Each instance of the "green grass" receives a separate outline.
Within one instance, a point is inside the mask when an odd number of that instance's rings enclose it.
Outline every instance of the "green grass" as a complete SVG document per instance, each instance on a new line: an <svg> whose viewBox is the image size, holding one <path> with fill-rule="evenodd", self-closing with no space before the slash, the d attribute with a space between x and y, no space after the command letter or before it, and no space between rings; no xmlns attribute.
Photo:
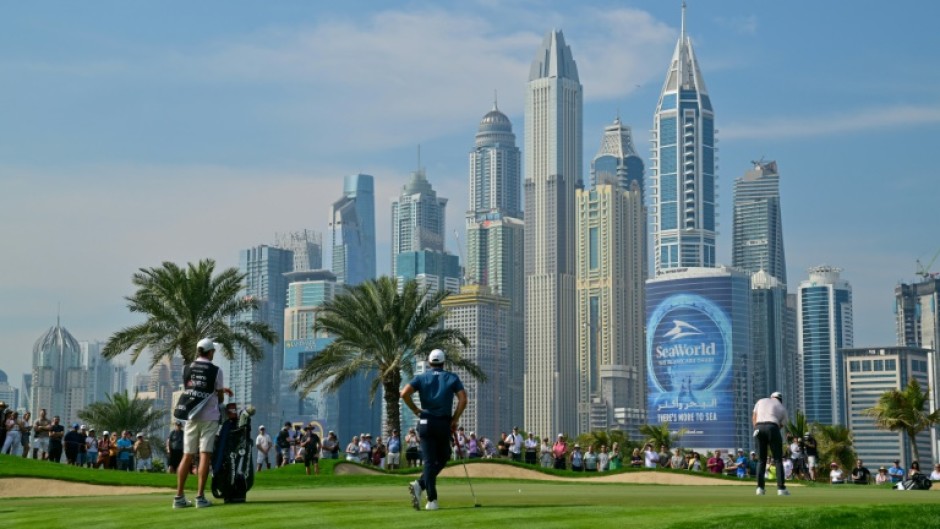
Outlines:
<svg viewBox="0 0 940 529"><path fill-rule="evenodd" d="M202 529L225 528L263 529L304 526L331 527L408 528L519 527L523 529L632 527L645 528L787 529L826 528L864 529L940 527L940 492L894 491L886 488L818 485L792 488L792 497L755 496L752 486L673 486L543 482L516 480L473 479L473 485L482 508L474 508L466 479L442 479L439 486L442 509L437 512L416 512L410 507L404 475L354 476L332 475L332 464L326 463L320 477L306 477L300 465L260 473L245 505L217 505L208 510L171 510L171 494L137 494L119 497L0 499L0 528L59 528L72 527L161 529L196 524ZM0 456L0 478L34 477L62 479L107 485L174 486L174 476L85 470ZM196 486L194 477L188 483L190 491Z"/></svg>

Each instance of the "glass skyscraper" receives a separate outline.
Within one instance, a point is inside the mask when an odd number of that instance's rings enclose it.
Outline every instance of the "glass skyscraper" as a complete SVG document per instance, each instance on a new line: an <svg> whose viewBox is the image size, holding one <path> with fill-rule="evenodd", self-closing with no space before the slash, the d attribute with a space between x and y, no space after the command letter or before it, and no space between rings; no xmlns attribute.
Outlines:
<svg viewBox="0 0 940 529"><path fill-rule="evenodd" d="M820 266L809 269L809 278L800 283L797 294L799 311L797 322L799 361L802 371L802 381L800 403L808 421L824 424L846 424L845 375L841 349L853 347L853 326L852 291L848 282L840 278L841 269L828 266Z"/></svg>
<svg viewBox="0 0 940 529"><path fill-rule="evenodd" d="M470 198L466 219L467 245L466 279L469 283L489 286L491 294L504 297L509 303L509 308L502 311L508 343L506 351L507 375L499 380L507 386L499 388L509 408L502 418L512 424L523 423L524 342L524 225L521 219L521 160L510 120L495 107L482 117L475 140L475 145L469 156L469 176Z"/></svg>
<svg viewBox="0 0 940 529"><path fill-rule="evenodd" d="M410 180L403 188L397 200L393 201L391 230L392 248L392 277L401 275L397 272L397 254L429 250L440 252L444 252L446 233L446 225L445 220L447 199L438 197L427 179L424 169L420 168L412 173Z"/></svg>
<svg viewBox="0 0 940 529"><path fill-rule="evenodd" d="M575 286L576 240L575 224L576 206L575 190L582 185L582 90L575 61L561 31L551 31L545 37L531 65L526 94L525 123L525 332L525 426L529 431L574 433L578 430L577 409L578 394L577 347L577 295Z"/></svg>
<svg viewBox="0 0 940 529"><path fill-rule="evenodd" d="M357 174L344 177L343 197L332 204L330 224L332 235L332 271L337 277L337 282L341 284L355 285L376 277L375 203L373 176L364 174Z"/></svg>
<svg viewBox="0 0 940 529"><path fill-rule="evenodd" d="M779 187L779 175L776 161L754 162L754 167L734 182L733 242L732 265L752 273L764 270L778 281L786 285L787 281Z"/></svg>
<svg viewBox="0 0 940 529"><path fill-rule="evenodd" d="M655 113L652 135L651 186L655 276L668 269L690 267L713 267L715 263L716 216L716 147L714 111L689 38L685 32L685 8L683 4L682 27Z"/></svg>
<svg viewBox="0 0 940 529"><path fill-rule="evenodd" d="M600 148L592 162L592 182L594 186L605 183L610 183L616 185L625 190L630 190L634 181L642 196L644 192L644 163L637 153L633 141L631 128L623 124L618 116L613 123L605 128Z"/></svg>
<svg viewBox="0 0 940 529"><path fill-rule="evenodd" d="M35 343L33 349L33 365L30 392L30 410L33 416L39 418L39 409L47 409L49 419L55 415L59 415L64 425L78 420L78 413L86 404L85 400L86 372L82 364L82 355L80 345L70 332L62 326L57 318L56 325L48 329Z"/></svg>

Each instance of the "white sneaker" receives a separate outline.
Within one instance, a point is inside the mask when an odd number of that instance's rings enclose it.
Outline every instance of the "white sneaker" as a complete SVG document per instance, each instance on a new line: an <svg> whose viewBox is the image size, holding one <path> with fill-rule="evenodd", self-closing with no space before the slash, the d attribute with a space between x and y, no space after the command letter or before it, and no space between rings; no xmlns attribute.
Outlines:
<svg viewBox="0 0 940 529"><path fill-rule="evenodd" d="M200 496L195 498L194 504L196 508L206 508L212 506L212 502L208 500L203 496Z"/></svg>
<svg viewBox="0 0 940 529"><path fill-rule="evenodd" d="M756 490L756 495L761 496L765 495L765 489L758 487Z"/></svg>
<svg viewBox="0 0 940 529"><path fill-rule="evenodd" d="M183 495L179 497L175 497L173 503L173 508L175 509L191 507L193 506L192 502L188 501Z"/></svg>
<svg viewBox="0 0 940 529"><path fill-rule="evenodd" d="M438 510L439 508L438 504L436 500L432 501L428 501L424 509L429 511Z"/></svg>
<svg viewBox="0 0 940 529"><path fill-rule="evenodd" d="M422 489L418 480L409 483L409 491L411 496L412 502L414 509L420 511L420 504Z"/></svg>
<svg viewBox="0 0 940 529"><path fill-rule="evenodd" d="M787 489L780 489L777 491L777 495L780 496L789 496L790 494L789 490Z"/></svg>

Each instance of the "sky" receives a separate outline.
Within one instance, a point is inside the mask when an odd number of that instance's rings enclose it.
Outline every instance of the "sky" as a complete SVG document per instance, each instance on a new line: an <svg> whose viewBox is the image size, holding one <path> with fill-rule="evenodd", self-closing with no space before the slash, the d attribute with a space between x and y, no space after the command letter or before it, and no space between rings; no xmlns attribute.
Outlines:
<svg viewBox="0 0 940 529"><path fill-rule="evenodd" d="M546 31L561 28L576 60L583 85L585 178L605 127L618 116L633 129L636 147L647 162L653 114L680 28L680 1L644 0L599 1L471 0L460 2L165 1L22 2L0 0L0 367L16 386L31 367L32 345L57 319L79 340L106 340L113 332L142 320L125 308L133 272L169 261L183 264L211 257L222 267L237 266L239 250L273 242L275 234L310 228L327 235L329 205L342 194L342 176L360 172L375 175L379 273L390 273L390 203L421 161L438 195L448 198L447 227L463 235L469 153L481 118L495 103L511 118L520 148L524 145L524 98L529 66ZM686 25L716 112L719 143L719 262L730 264L732 185L757 160L777 160L780 169L784 232L791 291L816 264L838 266L854 290L855 346L895 344L893 287L914 280L916 261L928 262L940 249L937 170L929 155L940 142L940 33L936 29L940 3L923 0L835 2L816 1L689 0Z"/></svg>

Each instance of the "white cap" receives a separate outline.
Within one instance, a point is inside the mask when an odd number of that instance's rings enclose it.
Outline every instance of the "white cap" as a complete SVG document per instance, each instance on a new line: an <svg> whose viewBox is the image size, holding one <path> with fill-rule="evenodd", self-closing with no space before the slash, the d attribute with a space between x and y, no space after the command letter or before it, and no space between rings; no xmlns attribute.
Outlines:
<svg viewBox="0 0 940 529"><path fill-rule="evenodd" d="M434 365L442 365L445 361L445 353L440 349L434 349L428 356L428 363Z"/></svg>
<svg viewBox="0 0 940 529"><path fill-rule="evenodd" d="M211 339L207 338L202 338L197 344L197 350L200 350L204 352L213 351L216 349L215 343Z"/></svg>
<svg viewBox="0 0 940 529"><path fill-rule="evenodd" d="M776 391L771 394L771 398L775 398L782 401L782 394L778 391Z"/></svg>

